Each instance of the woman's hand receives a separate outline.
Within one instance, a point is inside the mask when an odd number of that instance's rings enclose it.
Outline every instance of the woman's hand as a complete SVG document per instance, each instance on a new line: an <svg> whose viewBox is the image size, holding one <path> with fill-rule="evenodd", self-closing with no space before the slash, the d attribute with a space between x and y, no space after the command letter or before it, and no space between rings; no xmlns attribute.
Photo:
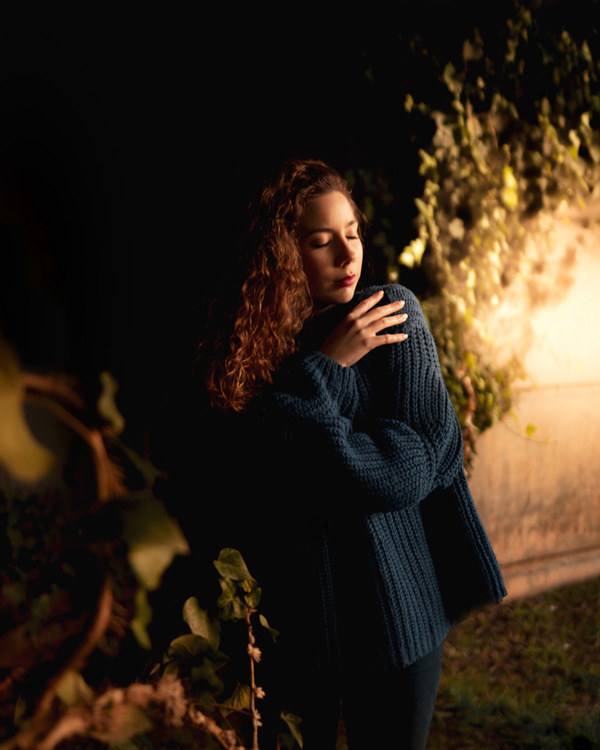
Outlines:
<svg viewBox="0 0 600 750"><path fill-rule="evenodd" d="M376 347L403 341L407 338L407 334L400 333L376 335L382 330L402 323L408 318L406 314L395 314L405 305L404 301L398 301L378 307L374 306L383 298L383 291L379 291L361 302L349 313L333 331L321 347L320 351L339 364L345 367L351 366Z"/></svg>

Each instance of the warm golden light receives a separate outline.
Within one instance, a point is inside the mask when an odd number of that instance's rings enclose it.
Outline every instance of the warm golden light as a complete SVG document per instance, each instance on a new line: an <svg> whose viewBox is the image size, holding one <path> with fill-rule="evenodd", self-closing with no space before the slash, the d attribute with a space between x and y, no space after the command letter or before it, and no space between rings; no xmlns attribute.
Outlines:
<svg viewBox="0 0 600 750"><path fill-rule="evenodd" d="M573 209L558 215L552 221L546 247L539 247L534 240L528 253L531 257L531 271L522 279L509 288L501 301L489 314L486 324L494 339L501 360L517 354L524 363L530 386L600 382L600 337L598 317L600 310L600 203L581 209Z"/></svg>
<svg viewBox="0 0 600 750"><path fill-rule="evenodd" d="M532 257L531 272L509 289L487 320L502 357L515 353L522 357L528 377L516 400L512 413L481 436L470 484L500 560L511 596L518 596L600 574L600 305L600 201L593 206L564 213L553 218L548 246L532 245L527 252Z"/></svg>

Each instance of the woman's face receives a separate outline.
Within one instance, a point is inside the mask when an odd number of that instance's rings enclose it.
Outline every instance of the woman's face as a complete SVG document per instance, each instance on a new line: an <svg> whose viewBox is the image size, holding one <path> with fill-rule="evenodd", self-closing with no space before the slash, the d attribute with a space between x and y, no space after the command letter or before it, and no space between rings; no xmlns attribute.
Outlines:
<svg viewBox="0 0 600 750"><path fill-rule="evenodd" d="M330 192L314 199L308 203L298 226L297 234L303 266L308 280L310 292L315 305L322 306L347 303L352 299L361 273L363 253L363 248L358 232L358 222L351 205L341 192Z"/></svg>

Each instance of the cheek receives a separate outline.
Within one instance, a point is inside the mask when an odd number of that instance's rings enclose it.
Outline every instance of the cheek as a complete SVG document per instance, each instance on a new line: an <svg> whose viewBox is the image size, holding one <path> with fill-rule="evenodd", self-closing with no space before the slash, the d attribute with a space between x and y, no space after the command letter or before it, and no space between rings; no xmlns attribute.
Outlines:
<svg viewBox="0 0 600 750"><path fill-rule="evenodd" d="M309 256L302 258L304 271L307 277L310 286L312 286L319 283L323 275L323 271L322 264L314 257Z"/></svg>

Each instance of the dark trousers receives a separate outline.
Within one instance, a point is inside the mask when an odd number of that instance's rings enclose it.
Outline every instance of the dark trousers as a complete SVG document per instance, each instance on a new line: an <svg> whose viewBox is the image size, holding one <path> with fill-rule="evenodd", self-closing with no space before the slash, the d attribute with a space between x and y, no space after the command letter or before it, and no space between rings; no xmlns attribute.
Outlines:
<svg viewBox="0 0 600 750"><path fill-rule="evenodd" d="M384 747L393 750L424 750L434 709L442 663L443 645L413 664L401 670L378 674L359 669L341 680L321 671L313 672L311 677L296 705L296 711L302 717L301 728L305 750L335 750L340 709L340 697L349 750L371 750ZM361 657L359 650L356 659L358 668Z"/></svg>

